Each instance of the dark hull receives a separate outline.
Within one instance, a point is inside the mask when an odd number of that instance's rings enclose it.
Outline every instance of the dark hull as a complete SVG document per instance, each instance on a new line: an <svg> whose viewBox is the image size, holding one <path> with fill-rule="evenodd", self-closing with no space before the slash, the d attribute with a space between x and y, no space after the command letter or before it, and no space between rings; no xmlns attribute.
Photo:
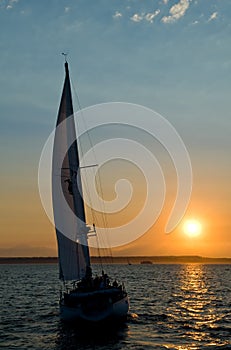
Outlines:
<svg viewBox="0 0 231 350"><path fill-rule="evenodd" d="M81 321L92 322L96 323L105 321L109 320L114 321L125 319L127 315L129 307L127 293L117 288L112 288L110 289L105 289L88 292L82 292L78 291L69 293L70 294L65 293L64 298L60 300L61 319L68 321L74 321L72 320Z"/></svg>

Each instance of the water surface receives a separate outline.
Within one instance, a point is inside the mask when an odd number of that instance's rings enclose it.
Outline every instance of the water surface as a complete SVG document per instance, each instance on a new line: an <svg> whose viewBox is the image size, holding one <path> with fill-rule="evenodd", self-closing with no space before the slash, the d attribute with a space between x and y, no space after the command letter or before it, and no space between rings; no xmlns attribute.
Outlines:
<svg viewBox="0 0 231 350"><path fill-rule="evenodd" d="M107 329L80 329L65 325L60 321L58 304L60 288L57 265L48 264L44 265L31 265L0 265L1 283L0 288L1 302L0 349L36 349L56 350L73 349L113 349L171 349L186 350L209 349L231 349L231 265L201 265L197 264L177 265L108 265L103 268L112 277L119 276L123 279L130 297L130 311L127 322L123 325L111 327ZM99 271L100 267L94 264L93 269Z"/></svg>

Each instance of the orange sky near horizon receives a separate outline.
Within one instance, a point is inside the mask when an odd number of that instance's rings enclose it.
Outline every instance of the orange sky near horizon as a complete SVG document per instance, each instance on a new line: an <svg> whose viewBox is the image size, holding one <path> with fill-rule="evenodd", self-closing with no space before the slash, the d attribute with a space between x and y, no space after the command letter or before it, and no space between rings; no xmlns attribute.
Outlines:
<svg viewBox="0 0 231 350"><path fill-rule="evenodd" d="M211 257L231 257L231 252L230 228L229 215L230 211L229 194L223 181L220 181L219 186L214 186L214 179L212 175L205 185L197 182L198 173L203 170L198 168L198 172L194 177L194 185L190 203L186 213L182 221L172 233L168 234L164 233L167 215L171 207L172 199L164 205L164 209L156 223L148 232L129 244L121 247L113 248L113 255L118 256L122 255L126 256L179 255L197 255ZM57 256L57 250L55 232L42 207L39 196L35 177L29 186L22 178L18 178L17 195L15 195L14 188L4 188L1 200L1 217L0 256ZM183 220L194 218L200 222L202 226L201 234L197 237L191 238L186 235L183 231Z"/></svg>

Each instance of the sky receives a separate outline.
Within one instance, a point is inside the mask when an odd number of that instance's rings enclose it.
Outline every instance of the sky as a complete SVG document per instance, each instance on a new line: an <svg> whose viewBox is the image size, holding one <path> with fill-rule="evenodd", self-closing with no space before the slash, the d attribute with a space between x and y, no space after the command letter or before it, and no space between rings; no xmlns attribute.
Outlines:
<svg viewBox="0 0 231 350"><path fill-rule="evenodd" d="M38 165L42 149L55 124L64 76L62 52L67 52L72 82L77 90L80 103L82 108L105 102L128 102L145 106L158 112L172 124L183 140L191 159L193 174L193 188L190 202L182 222L192 217L202 223L201 235L192 239L183 232L181 223L169 236L164 233L167 214L172 206L174 169L166 170L166 182L170 182L169 198L156 224L144 235L130 244L114 249L114 255L199 255L211 257L231 257L231 191L230 180L231 176L230 151L231 146L230 89L231 57L231 4L229 0L74 0L52 0L48 1L26 0L0 0L0 45L1 49L0 64L1 71L0 80L1 195L0 200L1 215L0 256L57 256L57 250L54 230L45 213L40 201L38 186ZM165 155L161 164L165 168Z"/></svg>

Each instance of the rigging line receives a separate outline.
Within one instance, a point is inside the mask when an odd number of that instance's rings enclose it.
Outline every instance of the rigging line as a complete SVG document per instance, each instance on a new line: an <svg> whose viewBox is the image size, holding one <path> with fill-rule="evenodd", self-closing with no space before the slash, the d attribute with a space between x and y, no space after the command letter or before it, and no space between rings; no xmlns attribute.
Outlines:
<svg viewBox="0 0 231 350"><path fill-rule="evenodd" d="M93 222L94 222L95 216L93 212L92 205L92 203L89 189L87 181L85 181L84 177L81 177L82 182L84 183L90 205L91 214ZM79 97L75 88L74 84L72 84L72 85L77 102L79 109L80 114L82 118L83 121L84 119L82 115L82 109L80 103ZM80 151L83 157L83 151L81 143L79 142L78 144ZM87 168L89 166L85 166L83 167L79 167L79 169L83 168Z"/></svg>
<svg viewBox="0 0 231 350"><path fill-rule="evenodd" d="M109 234L106 241L106 247L108 244L108 250L110 258L109 259L109 263L112 262L112 251L109 238ZM102 198L104 198L103 189L101 181L101 178L99 174L98 179L98 186L99 186ZM103 221L104 224L107 229L107 234L108 232L108 222L107 217L106 215L102 215ZM105 208L104 203L103 201L103 213L105 212ZM107 247L106 250L107 252Z"/></svg>
<svg viewBox="0 0 231 350"><path fill-rule="evenodd" d="M103 266L102 259L101 255L100 250L99 244L98 237L95 227L95 224L93 224L93 227L96 234L96 242L97 246L98 254L100 260L100 264L101 270L103 270Z"/></svg>
<svg viewBox="0 0 231 350"><path fill-rule="evenodd" d="M90 205L91 214L93 223L93 224L98 222L96 215L94 214L92 202L88 185L87 180L86 182L84 178L82 178L83 183L84 181L85 186L85 190L86 190ZM100 253L99 244L98 235L96 232L96 242L97 246L98 254L100 261L101 267L102 269L102 258ZM83 156L83 151L80 142L79 147L80 145L80 150ZM79 102L78 102L80 111L81 111L81 107ZM78 96L75 90L75 94L77 95L78 98ZM88 139L90 140L89 136L88 134ZM83 119L84 121L83 117L82 115L82 121ZM87 166L83 167L86 168ZM79 99L77 100L79 101ZM82 112L80 113L82 114ZM83 168L82 166L81 168Z"/></svg>
<svg viewBox="0 0 231 350"><path fill-rule="evenodd" d="M93 228L95 223L99 228L101 225L93 208L92 202L88 185L87 180L86 182L84 178L83 177L83 181L85 185L85 190L86 188L87 195L89 199L90 209L92 218L93 226ZM96 233L96 246L98 253L98 255L100 259L101 265L102 263L102 259L100 251L99 242L99 237L97 231ZM104 225L105 227L105 224Z"/></svg>
<svg viewBox="0 0 231 350"><path fill-rule="evenodd" d="M97 161L96 156L91 138L87 127L86 122L83 116L82 109L80 102L80 100L77 92L75 88L74 84L72 84L75 96L77 100L78 108L79 106L80 115L84 124L84 125L88 138L92 151L92 152L96 162ZM106 237L108 241L107 243L108 243L110 257L112 258L112 252L109 238L108 229L108 222L105 213L105 207L102 203L103 207L101 211L103 213L102 216L104 226L107 232ZM99 175L99 186L102 197L103 199L103 193L101 180ZM88 190L88 195L90 204L91 204L91 200L90 197L89 192ZM83 152L81 144L80 143L80 149L83 156ZM96 216L92 213L92 217L94 218ZM91 210L92 211L92 207Z"/></svg>

